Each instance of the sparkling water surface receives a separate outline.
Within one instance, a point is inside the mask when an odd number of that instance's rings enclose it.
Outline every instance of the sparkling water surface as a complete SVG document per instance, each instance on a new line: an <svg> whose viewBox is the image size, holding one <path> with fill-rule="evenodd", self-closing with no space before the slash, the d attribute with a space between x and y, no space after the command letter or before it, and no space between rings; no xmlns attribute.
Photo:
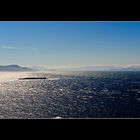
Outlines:
<svg viewBox="0 0 140 140"><path fill-rule="evenodd" d="M11 118L9 119L18 118L28 118L26 119L35 118L140 118L140 72L0 72L0 118ZM41 79L19 80L19 78L24 78L27 77L46 77L46 79Z"/></svg>

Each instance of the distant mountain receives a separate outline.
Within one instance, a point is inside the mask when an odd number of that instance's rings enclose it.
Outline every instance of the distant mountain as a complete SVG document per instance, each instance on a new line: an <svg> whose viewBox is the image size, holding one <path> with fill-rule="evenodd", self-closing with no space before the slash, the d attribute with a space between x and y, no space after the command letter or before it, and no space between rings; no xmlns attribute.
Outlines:
<svg viewBox="0 0 140 140"><path fill-rule="evenodd" d="M33 71L33 69L26 67L22 67L18 65L9 65L5 66L0 66L0 71Z"/></svg>

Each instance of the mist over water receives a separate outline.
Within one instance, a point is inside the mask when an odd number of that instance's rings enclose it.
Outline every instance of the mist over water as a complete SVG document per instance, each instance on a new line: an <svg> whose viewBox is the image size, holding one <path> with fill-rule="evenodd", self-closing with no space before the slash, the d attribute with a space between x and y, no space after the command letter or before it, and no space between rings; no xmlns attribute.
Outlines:
<svg viewBox="0 0 140 140"><path fill-rule="evenodd" d="M131 118L140 117L140 72L48 72L50 73L44 72L0 72L0 118L63 118L111 118L115 117L120 118ZM23 80L19 80L19 78L24 78L26 77L46 77L46 79L37 79Z"/></svg>

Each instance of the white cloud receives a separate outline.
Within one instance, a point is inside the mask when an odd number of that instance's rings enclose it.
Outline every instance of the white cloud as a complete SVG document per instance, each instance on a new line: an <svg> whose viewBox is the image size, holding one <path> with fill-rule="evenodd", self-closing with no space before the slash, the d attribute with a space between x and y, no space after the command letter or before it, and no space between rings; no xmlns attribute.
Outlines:
<svg viewBox="0 0 140 140"><path fill-rule="evenodd" d="M96 65L91 65L83 66L85 65L81 66L61 66L55 67L55 66L52 68L61 69L78 69L76 70L80 69L79 70L83 69L84 71L84 69L93 70L106 70L115 69L130 68L140 68L140 64L135 64L121 65L103 65L100 64Z"/></svg>
<svg viewBox="0 0 140 140"><path fill-rule="evenodd" d="M123 66L123 68L136 67L140 67L140 64L131 64Z"/></svg>
<svg viewBox="0 0 140 140"><path fill-rule="evenodd" d="M14 46L9 46L11 45L7 46L9 45L0 45L0 49L5 49L9 50L7 49L12 50L26 50L26 49L34 51L38 50L38 49L34 47L32 48L22 48Z"/></svg>
<svg viewBox="0 0 140 140"><path fill-rule="evenodd" d="M0 49L16 49L16 47L14 46L12 46L0 45Z"/></svg>

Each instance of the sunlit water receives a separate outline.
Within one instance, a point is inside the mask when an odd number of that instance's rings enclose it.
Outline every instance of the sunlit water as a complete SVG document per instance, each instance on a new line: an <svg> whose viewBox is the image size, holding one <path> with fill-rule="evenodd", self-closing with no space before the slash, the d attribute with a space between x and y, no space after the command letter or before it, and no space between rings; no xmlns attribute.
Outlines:
<svg viewBox="0 0 140 140"><path fill-rule="evenodd" d="M97 118L128 117L140 117L140 72L55 72L51 73L43 72L6 72L0 72L0 118ZM48 79L26 80L18 80L19 78L23 78L26 77L45 77Z"/></svg>

